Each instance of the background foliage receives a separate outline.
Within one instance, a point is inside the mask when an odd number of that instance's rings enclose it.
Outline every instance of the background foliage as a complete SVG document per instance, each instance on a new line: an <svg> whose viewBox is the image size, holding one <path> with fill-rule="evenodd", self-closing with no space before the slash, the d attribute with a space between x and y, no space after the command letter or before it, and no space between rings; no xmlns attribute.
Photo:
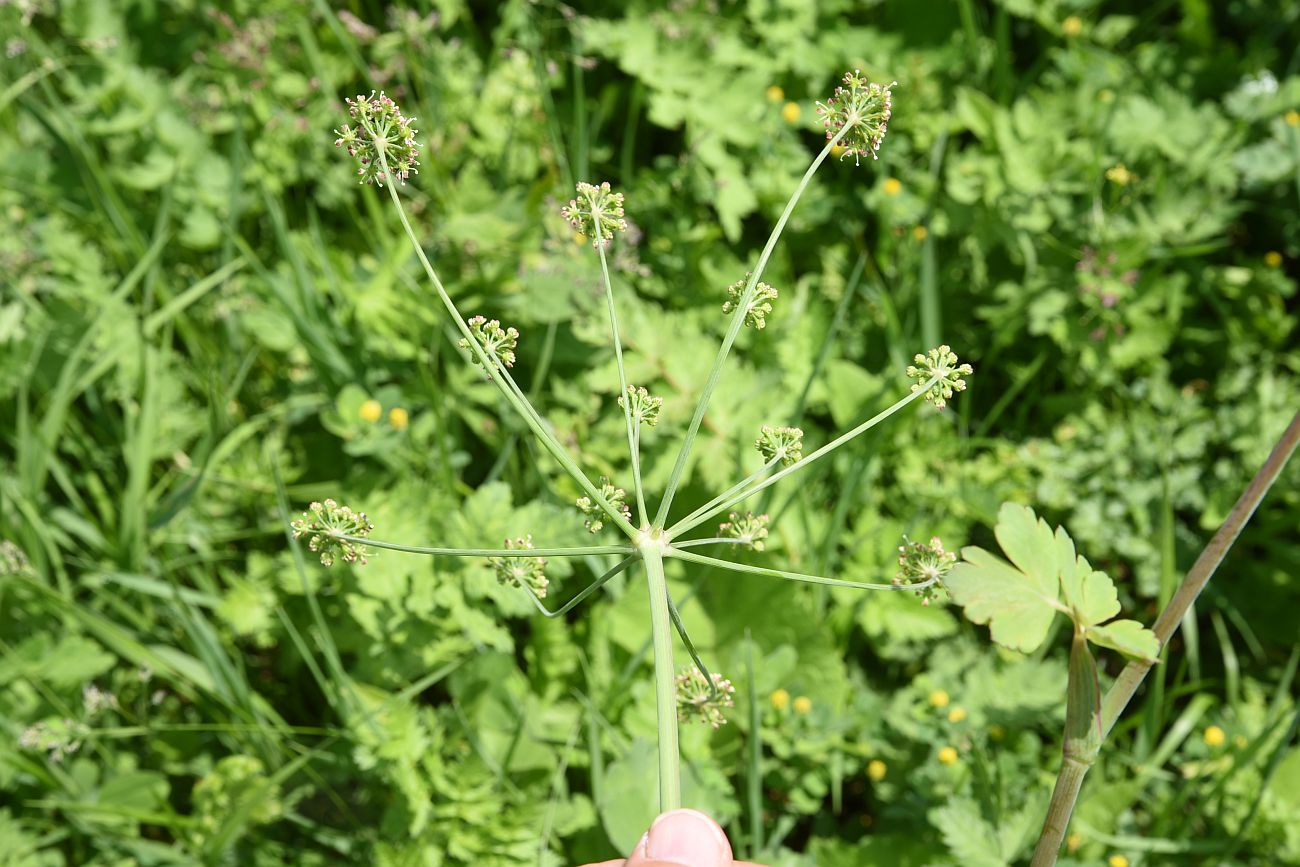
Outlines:
<svg viewBox="0 0 1300 867"><path fill-rule="evenodd" d="M631 379L667 397L659 431L683 429L724 324L718 309L821 141L812 109L846 67L897 82L895 119L878 164L828 163L794 217L768 273L783 294L771 328L744 336L695 454L683 511L743 475L759 424L801 424L814 444L890 402L912 353L948 341L978 373L950 412L911 411L764 504L776 520L764 560L868 581L890 577L901 536L988 545L999 504L1014 499L1065 525L1087 558L1117 578L1127 613L1149 622L1295 410L1299 369L1294 278L1300 253L1300 9L1268 2L677 0L671 3L253 2L8 0L0 8L0 503L0 601L0 864L571 864L628 849L652 810L654 725L646 594L623 577L564 623L541 621L481 565L386 554L363 569L323 571L287 542L286 517L309 499L334 496L368 512L384 539L487 546L526 531L550 545L582 543L575 490L456 351L391 212L331 145L344 96L383 87L419 120L426 157L407 195L420 232L462 309L504 319L523 331L518 371L591 473L628 477L596 270L557 212L576 180L609 180L626 192L635 241L614 246ZM1026 859L1057 767L1065 680L1062 641L1029 659L998 651L944 604L921 609L911 597L833 592L695 570L669 573L696 641L738 686L738 708L724 730L685 729L688 800L727 821L738 851L773 864L1005 865ZM1069 839L1071 864L1300 864L1300 755L1295 744L1300 471L1290 468L1103 753ZM648 487L663 488L677 439L646 439ZM606 565L592 560L550 570L561 599Z"/></svg>

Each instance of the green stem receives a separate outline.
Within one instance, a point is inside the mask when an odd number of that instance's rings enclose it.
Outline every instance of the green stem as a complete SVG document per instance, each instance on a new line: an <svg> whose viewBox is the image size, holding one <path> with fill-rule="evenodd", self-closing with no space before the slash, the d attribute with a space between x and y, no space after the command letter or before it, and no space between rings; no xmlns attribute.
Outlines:
<svg viewBox="0 0 1300 867"><path fill-rule="evenodd" d="M603 546L518 549L457 548L413 546L342 534L335 534L335 538L376 548L402 552L438 556L525 558L534 557L577 557L602 554L634 554L636 550L628 546L611 545Z"/></svg>
<svg viewBox="0 0 1300 867"><path fill-rule="evenodd" d="M1297 413L1281 436L1267 459L1233 507L1222 525L1206 546L1160 614L1153 628L1163 650L1198 596L1213 575L1300 443L1300 413ZM1053 792L1046 821L1037 845L1031 867L1054 867L1059 851L1089 765L1067 754ZM1154 663L1136 660L1128 663L1101 701L1100 736L1105 740Z"/></svg>
<svg viewBox="0 0 1300 867"><path fill-rule="evenodd" d="M557 618L567 613L579 604L611 579L622 572L638 558L638 554L633 554L609 569L558 610L554 611L547 609L531 586L524 584L523 586L543 616L549 618Z"/></svg>
<svg viewBox="0 0 1300 867"><path fill-rule="evenodd" d="M712 514L712 510L720 504L728 502L734 497L742 499L749 494L744 493L747 486L755 482L765 474L781 460L782 456L777 456L765 464L761 468L734 485L704 505L698 508L680 521L679 525L695 526L690 522L702 515Z"/></svg>
<svg viewBox="0 0 1300 867"><path fill-rule="evenodd" d="M678 547L673 547L666 550L666 556L732 571L786 579L806 583L871 590L893 591L920 590L935 584L938 579L932 579L918 583L897 585L856 582L819 576L760 567L711 557L682 550Z"/></svg>
<svg viewBox="0 0 1300 867"><path fill-rule="evenodd" d="M1051 867L1056 864L1058 853L1067 828L1072 810L1090 766L1074 759L1065 759L1054 787L1048 813L1030 867Z"/></svg>
<svg viewBox="0 0 1300 867"><path fill-rule="evenodd" d="M694 442L732 346L743 324L754 289L759 280L792 212L817 169L851 127L847 124L826 145L809 166L785 207L767 241L757 264L749 279L715 359L672 471L668 485L654 521L656 526L663 526L666 521Z"/></svg>
<svg viewBox="0 0 1300 867"><path fill-rule="evenodd" d="M717 544L731 544L735 545L744 544L743 540L738 538L720 537L711 537L707 538L695 539L682 542L675 542L672 546L676 549L695 547Z"/></svg>
<svg viewBox="0 0 1300 867"><path fill-rule="evenodd" d="M383 146L378 146L377 151L386 181L384 185L388 190L406 234L426 274L471 351L487 371L494 371L500 375L491 377L507 400L523 419L544 446L584 490L608 515L611 521L630 537L636 534L636 529L606 500L545 426L536 410L494 357L488 356L451 299L433 268L413 230L391 178ZM502 383L502 376L509 385Z"/></svg>
<svg viewBox="0 0 1300 867"><path fill-rule="evenodd" d="M913 401L923 396L938 379L937 376L886 409L844 434L831 441L794 464L784 468L753 487L730 498L707 513L693 519L681 521L665 532L671 538L683 533L750 496L774 484L788 475L808 466L886 419Z"/></svg>
<svg viewBox="0 0 1300 867"><path fill-rule="evenodd" d="M669 612L672 623L694 664L709 686L711 698L717 699L719 692L717 685L712 674L703 662L702 658L689 635L678 611L669 594L668 599Z"/></svg>
<svg viewBox="0 0 1300 867"><path fill-rule="evenodd" d="M675 676L672 646L672 626L667 587L661 551L656 540L644 546L642 552L647 574L652 626L658 726L660 813L677 809L681 806L680 761L678 743Z"/></svg>
<svg viewBox="0 0 1300 867"><path fill-rule="evenodd" d="M1281 436L1267 459L1236 503L1224 522L1197 559L1152 628L1163 649L1176 630L1194 601L1215 572L1300 442L1300 413L1297 413ZM1126 666L1102 699L1102 726L1105 736L1109 733L1153 664L1143 661L1132 661Z"/></svg>
<svg viewBox="0 0 1300 867"><path fill-rule="evenodd" d="M638 508L637 517L644 522L647 518L639 455L639 439L637 435L638 422L633 418L632 409L624 363L619 326L613 292L604 245L597 245L598 250L614 346L620 385L620 402L623 406L634 484L634 490Z"/></svg>

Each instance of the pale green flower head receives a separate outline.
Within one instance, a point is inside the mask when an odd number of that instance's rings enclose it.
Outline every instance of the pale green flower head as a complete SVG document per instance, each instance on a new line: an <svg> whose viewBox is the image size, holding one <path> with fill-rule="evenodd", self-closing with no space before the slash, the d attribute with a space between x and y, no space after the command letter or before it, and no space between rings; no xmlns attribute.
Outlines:
<svg viewBox="0 0 1300 867"><path fill-rule="evenodd" d="M488 564L493 570L498 581L506 586L527 587L539 598L545 598L550 581L544 573L547 560L540 557L493 557L488 559ZM528 534L522 537L504 540L506 549L525 551L533 549L532 535Z"/></svg>
<svg viewBox="0 0 1300 867"><path fill-rule="evenodd" d="M932 379L936 380L925 390L924 399L934 404L937 409L945 409L947 401L956 392L965 391L966 385L964 377L974 374L971 364L959 364L957 355L946 345L942 345L924 354L917 354L914 358L914 365L907 366L906 375L919 381L911 387L913 392L920 391Z"/></svg>
<svg viewBox="0 0 1300 867"><path fill-rule="evenodd" d="M891 581L894 586L904 588L914 585L924 585L914 591L921 599L924 607L937 598L942 587L942 580L957 562L957 553L946 551L939 537L932 537L929 543L913 542L904 537L904 544L899 547L899 571Z"/></svg>
<svg viewBox="0 0 1300 867"><path fill-rule="evenodd" d="M593 247L599 248L609 243L616 232L625 233L628 227L624 215L624 194L612 192L609 182L603 182L600 186L579 182L576 186L577 195L561 212L573 227L592 240Z"/></svg>
<svg viewBox="0 0 1300 867"><path fill-rule="evenodd" d="M731 512L727 521L719 524L719 533L720 537L735 539L741 544L747 546L756 551L762 551L765 547L765 540L769 533L768 528L769 518L768 514L755 515L751 512L747 512L742 516L737 512Z"/></svg>
<svg viewBox="0 0 1300 867"><path fill-rule="evenodd" d="M716 673L712 675L712 684L697 668L691 668L675 677L678 719L683 722L694 718L716 729L725 724L724 708L734 707L734 685Z"/></svg>
<svg viewBox="0 0 1300 867"><path fill-rule="evenodd" d="M502 328L498 319L488 320L480 315L469 319L467 323L476 341L483 349L486 355L493 357L506 368L512 367L516 359L516 351L519 333L514 327ZM469 339L461 338L459 344L462 348L470 349ZM476 353L470 356L475 364L482 364Z"/></svg>
<svg viewBox="0 0 1300 867"><path fill-rule="evenodd" d="M870 156L874 160L885 136L892 113L892 88L897 82L885 85L869 82L858 69L844 75L843 83L826 102L817 102L817 112L822 116L827 140L831 140L844 129L848 127L839 143L845 150L842 159L852 154L859 164L862 157Z"/></svg>
<svg viewBox="0 0 1300 867"><path fill-rule="evenodd" d="M346 124L336 131L335 145L344 149L359 162L358 175L363 183L373 182L381 187L387 179L382 163L387 162L387 174L404 183L412 173L418 173L419 143L414 139L418 131L412 127L414 118L405 117L396 104L381 91L377 96L373 93L368 97L359 95L354 99L346 99L350 116L357 122L356 127Z"/></svg>
<svg viewBox="0 0 1300 867"><path fill-rule="evenodd" d="M772 302L779 296L778 290L763 282L758 282L754 287L745 310L744 325L760 330L765 328L767 315L773 312ZM744 290L750 275L745 277L729 286L727 290L729 298L723 305L723 312L729 314L740 307L744 298Z"/></svg>
<svg viewBox="0 0 1300 867"><path fill-rule="evenodd" d="M755 446L767 463L779 459L783 466L790 466L802 459L802 441L803 431L796 427L774 427L765 425L761 428L759 437L755 442Z"/></svg>
<svg viewBox="0 0 1300 867"><path fill-rule="evenodd" d="M652 427L657 424L664 398L651 396L646 388L628 385L625 395L621 395L618 399L620 407L630 407L630 412L634 421Z"/></svg>
<svg viewBox="0 0 1300 867"><path fill-rule="evenodd" d="M576 499L576 504L586 517L585 526L593 534L599 532L604 526L604 521L607 515L600 505L589 497L584 496ZM607 477L601 477L600 493L604 499L627 519L631 517L630 507L625 503L626 491L612 484Z"/></svg>
<svg viewBox="0 0 1300 867"><path fill-rule="evenodd" d="M363 565L367 563L368 552L365 545L341 537L365 537L374 529L364 513L356 511L331 499L327 499L323 502L312 502L299 520L292 521L293 538L309 537L309 550L319 554L322 565L331 566L336 560Z"/></svg>

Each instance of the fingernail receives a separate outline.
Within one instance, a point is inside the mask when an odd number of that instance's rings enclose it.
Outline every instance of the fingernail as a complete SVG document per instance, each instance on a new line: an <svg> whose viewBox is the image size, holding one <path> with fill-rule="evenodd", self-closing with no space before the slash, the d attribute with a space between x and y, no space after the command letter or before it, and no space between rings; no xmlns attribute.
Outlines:
<svg viewBox="0 0 1300 867"><path fill-rule="evenodd" d="M730 847L717 824L703 814L690 809L680 809L661 815L651 826L646 843L646 855L652 859L692 867L721 867L729 862Z"/></svg>

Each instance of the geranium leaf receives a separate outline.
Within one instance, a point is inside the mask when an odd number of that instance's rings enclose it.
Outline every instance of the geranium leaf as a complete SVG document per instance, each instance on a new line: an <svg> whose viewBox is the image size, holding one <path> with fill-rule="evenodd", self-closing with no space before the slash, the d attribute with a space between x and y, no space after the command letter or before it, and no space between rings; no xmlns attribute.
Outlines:
<svg viewBox="0 0 1300 867"><path fill-rule="evenodd" d="M1062 570L1061 583L1065 602L1073 611L1076 622L1085 628L1104 622L1120 613L1120 606L1114 582L1104 573L1094 570L1083 556L1078 556ZM1058 528L1057 535L1069 541L1063 530Z"/></svg>
<svg viewBox="0 0 1300 867"><path fill-rule="evenodd" d="M1087 628L1086 637L1095 644L1113 649L1132 658L1153 662L1157 661L1160 645L1154 633L1137 621L1124 619L1115 621L1104 626L1094 626Z"/></svg>
<svg viewBox="0 0 1300 867"><path fill-rule="evenodd" d="M1045 641L1054 613L1060 608L1055 587L1044 587L1038 576L1027 574L981 548L968 546L962 550L963 562L957 564L945 579L945 583L954 601L963 608L968 619L976 623L989 625L992 640L1008 648L1030 653Z"/></svg>

